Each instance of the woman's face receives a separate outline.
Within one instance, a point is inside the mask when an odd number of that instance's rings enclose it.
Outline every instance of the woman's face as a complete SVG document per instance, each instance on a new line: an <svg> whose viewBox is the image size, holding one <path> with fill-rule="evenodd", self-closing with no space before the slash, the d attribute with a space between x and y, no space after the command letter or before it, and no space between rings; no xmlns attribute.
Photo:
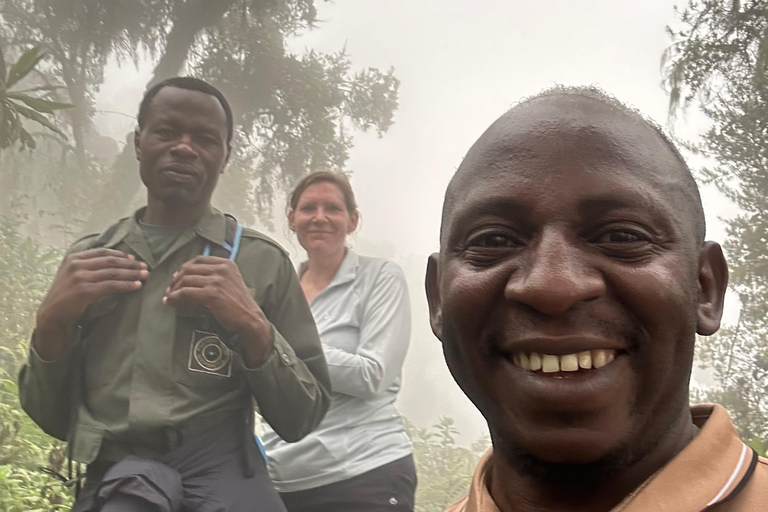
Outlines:
<svg viewBox="0 0 768 512"><path fill-rule="evenodd" d="M289 212L289 221L290 229L297 234L298 241L310 256L314 255L331 254L343 250L347 234L355 230L357 226L358 218L357 212L350 213L347 209L342 191L334 184L327 182L317 182L306 188L299 198L296 208Z"/></svg>

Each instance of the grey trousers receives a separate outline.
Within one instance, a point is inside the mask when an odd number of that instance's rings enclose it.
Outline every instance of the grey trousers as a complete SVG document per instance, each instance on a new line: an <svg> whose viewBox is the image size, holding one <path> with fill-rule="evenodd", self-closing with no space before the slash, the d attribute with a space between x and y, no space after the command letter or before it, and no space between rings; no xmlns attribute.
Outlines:
<svg viewBox="0 0 768 512"><path fill-rule="evenodd" d="M96 464L90 466L85 485L77 499L72 512L232 512L286 512L285 507L270 481L263 458L258 455L258 449L248 449L243 446L244 438L241 426L233 427L231 421L155 460L129 456L112 465ZM244 471L244 451L250 455L250 471Z"/></svg>

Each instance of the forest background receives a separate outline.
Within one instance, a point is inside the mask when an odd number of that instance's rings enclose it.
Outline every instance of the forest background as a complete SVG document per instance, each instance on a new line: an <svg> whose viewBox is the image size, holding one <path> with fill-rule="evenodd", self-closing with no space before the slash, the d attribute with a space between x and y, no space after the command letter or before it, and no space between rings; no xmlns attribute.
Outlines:
<svg viewBox="0 0 768 512"><path fill-rule="evenodd" d="M476 135L516 99L556 82L595 83L638 106L675 131L704 190L711 238L724 242L733 275L725 328L713 338L700 339L693 398L718 401L728 406L746 440L764 454L768 437L768 258L766 254L768 177L768 1L694 1L677 11L669 1L649 1L641 11L605 9L599 2L585 2L576 10L551 1L538 10L483 0L469 13L458 2L341 0L334 4L310 0L0 0L0 114L0 452L0 511L68 510L70 490L40 467L66 473L63 446L41 433L18 407L15 373L25 357L35 310L54 274L63 249L75 239L125 215L143 202L130 136L141 91L165 77L188 73L209 80L224 91L236 111L235 153L213 201L244 223L274 234L300 259L283 221L285 192L308 171L323 169L350 171L366 221L354 244L359 252L392 258L404 267L412 293L414 328L399 407L408 418L419 470L418 512L437 512L465 493L476 460L488 445L481 418L452 382L442 362L439 345L429 331L422 285L425 256L436 249L439 204L446 182ZM28 50L38 47L46 54L40 61ZM534 61L552 61L545 68Z"/></svg>

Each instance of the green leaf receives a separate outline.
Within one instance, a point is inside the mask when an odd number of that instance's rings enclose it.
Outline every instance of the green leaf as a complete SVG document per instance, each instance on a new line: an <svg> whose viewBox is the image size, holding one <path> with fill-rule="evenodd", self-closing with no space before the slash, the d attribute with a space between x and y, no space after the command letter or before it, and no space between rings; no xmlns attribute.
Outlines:
<svg viewBox="0 0 768 512"><path fill-rule="evenodd" d="M25 52L11 68L8 72L6 83L6 88L11 88L16 83L25 77L37 64L43 57L45 55L41 51L40 47L34 47Z"/></svg>
<svg viewBox="0 0 768 512"><path fill-rule="evenodd" d="M40 98L36 98L17 92L6 93L6 97L9 98L21 101L38 112L50 114L57 110L72 108L74 105L67 103L57 102Z"/></svg>
<svg viewBox="0 0 768 512"><path fill-rule="evenodd" d="M65 134L40 113L30 108L19 105L15 106L19 114L40 124L44 126L50 130L58 134L65 139L67 138Z"/></svg>

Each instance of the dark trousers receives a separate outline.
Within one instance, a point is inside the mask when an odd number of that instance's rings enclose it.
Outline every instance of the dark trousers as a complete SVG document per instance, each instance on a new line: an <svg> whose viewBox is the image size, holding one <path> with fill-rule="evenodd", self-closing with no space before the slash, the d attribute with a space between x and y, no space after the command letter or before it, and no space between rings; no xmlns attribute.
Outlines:
<svg viewBox="0 0 768 512"><path fill-rule="evenodd" d="M411 455L387 464L350 479L320 487L306 490L279 494L289 512L413 512L417 479L413 457Z"/></svg>
<svg viewBox="0 0 768 512"><path fill-rule="evenodd" d="M184 445L156 460L129 456L113 465L98 463L89 466L86 482L71 512L287 512L268 476L265 463L256 450L247 450L243 443L242 427L224 425ZM250 460L250 471L244 471L243 451L256 453ZM249 441L255 443L251 434Z"/></svg>

